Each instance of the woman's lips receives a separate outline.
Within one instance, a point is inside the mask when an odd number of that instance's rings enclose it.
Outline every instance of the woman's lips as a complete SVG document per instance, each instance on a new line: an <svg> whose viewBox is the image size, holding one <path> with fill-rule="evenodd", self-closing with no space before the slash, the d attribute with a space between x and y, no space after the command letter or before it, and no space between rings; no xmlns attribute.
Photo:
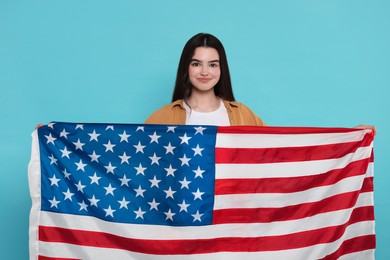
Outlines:
<svg viewBox="0 0 390 260"><path fill-rule="evenodd" d="M207 83L212 79L210 78L197 78L197 80L203 83Z"/></svg>

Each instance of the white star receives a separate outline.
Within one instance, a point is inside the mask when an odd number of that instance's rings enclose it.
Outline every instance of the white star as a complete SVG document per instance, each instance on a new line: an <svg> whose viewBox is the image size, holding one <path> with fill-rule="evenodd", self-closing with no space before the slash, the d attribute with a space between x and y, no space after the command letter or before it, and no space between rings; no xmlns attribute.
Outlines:
<svg viewBox="0 0 390 260"><path fill-rule="evenodd" d="M94 140L98 142L98 138L100 135L99 133L98 135L94 129L92 133L88 133L89 137L90 135L90 140L88 141L90 141Z"/></svg>
<svg viewBox="0 0 390 260"><path fill-rule="evenodd" d="M140 131L144 132L144 127L142 126L138 126L140 127L137 127L136 131Z"/></svg>
<svg viewBox="0 0 390 260"><path fill-rule="evenodd" d="M128 160L130 160L128 159L132 157L131 156L127 156L126 152L124 152L122 156L118 156L120 159L121 157L121 164L124 163L125 163L129 164Z"/></svg>
<svg viewBox="0 0 390 260"><path fill-rule="evenodd" d="M181 189L185 188L189 189L189 185L191 182L192 181L188 181L187 182L186 177L184 177L183 181L179 181L181 184Z"/></svg>
<svg viewBox="0 0 390 260"><path fill-rule="evenodd" d="M158 208L157 208L160 203L157 203L154 198L152 202L148 202L148 203L151 207L150 210L155 209L157 212L158 210Z"/></svg>
<svg viewBox="0 0 390 260"><path fill-rule="evenodd" d="M79 163L75 163L77 166L77 170L83 170L81 171L85 172L84 168L86 168L84 167L88 165L87 164L83 164L82 160L80 159Z"/></svg>
<svg viewBox="0 0 390 260"><path fill-rule="evenodd" d="M115 144L111 144L110 139L107 144L103 144L106 148L105 152L109 151L114 152L113 149L116 145Z"/></svg>
<svg viewBox="0 0 390 260"><path fill-rule="evenodd" d="M159 165L159 159L161 159L161 157L157 157L155 153L154 153L152 157L148 157L152 160L151 164L152 166L155 162L155 164Z"/></svg>
<svg viewBox="0 0 390 260"><path fill-rule="evenodd" d="M67 140L67 135L70 133L66 131L65 128L64 128L60 134L60 137L65 137Z"/></svg>
<svg viewBox="0 0 390 260"><path fill-rule="evenodd" d="M143 216L146 212L147 211L143 211L142 212L141 207L139 207L138 211L134 211L132 212L136 213L136 218L134 219L140 218L144 219Z"/></svg>
<svg viewBox="0 0 390 260"><path fill-rule="evenodd" d="M134 189L135 192L136 190L136 197L140 196L143 197L144 197L143 193L147 190L143 190L141 187L141 185L139 185L138 189Z"/></svg>
<svg viewBox="0 0 390 260"><path fill-rule="evenodd" d="M201 170L199 166L198 166L197 170L193 170L194 174L195 172L195 177L194 178L200 177L203 178L203 175L202 175L205 171L206 170Z"/></svg>
<svg viewBox="0 0 390 260"><path fill-rule="evenodd" d="M106 174L107 173L110 173L115 174L114 171L116 168L116 167L111 165L111 163L110 161L108 166L104 166L107 170Z"/></svg>
<svg viewBox="0 0 390 260"><path fill-rule="evenodd" d="M170 219L171 220L173 221L173 216L177 214L176 213L172 213L170 208L168 212L164 212L164 213L166 216L166 220Z"/></svg>
<svg viewBox="0 0 390 260"><path fill-rule="evenodd" d="M108 125L105 130L106 130L106 131L110 129L114 131L114 126L112 125Z"/></svg>
<svg viewBox="0 0 390 260"><path fill-rule="evenodd" d="M77 124L75 130L79 128L83 130L85 130L83 128L83 124Z"/></svg>
<svg viewBox="0 0 390 260"><path fill-rule="evenodd" d="M199 187L196 192L192 192L194 196L194 200L198 199L202 200L202 196L204 193L205 192L200 192Z"/></svg>
<svg viewBox="0 0 390 260"><path fill-rule="evenodd" d="M106 213L105 217L109 216L110 215L112 217L114 217L113 214L116 210L111 209L111 208L110 204L109 207L107 209L103 209Z"/></svg>
<svg viewBox="0 0 390 260"><path fill-rule="evenodd" d="M80 180L76 186L78 191L82 191L80 192L84 193L83 189L87 186L81 184L81 182Z"/></svg>
<svg viewBox="0 0 390 260"><path fill-rule="evenodd" d="M72 197L74 194L75 193L71 193L69 189L68 187L67 192L63 192L63 193L65 196L64 200L70 199L68 200L72 201Z"/></svg>
<svg viewBox="0 0 390 260"><path fill-rule="evenodd" d="M123 208L124 208L128 209L127 205L131 202L130 201L126 201L124 196L123 199L121 201L117 201L120 203L120 209Z"/></svg>
<svg viewBox="0 0 390 260"><path fill-rule="evenodd" d="M166 150L166 154L170 153L174 154L173 149L175 149L175 147L171 145L170 141L168 145L169 146L164 146L164 147Z"/></svg>
<svg viewBox="0 0 390 260"><path fill-rule="evenodd" d="M167 172L167 176L172 175L174 178L174 173L177 169L172 168L171 164L170 166L169 164L169 168L164 168Z"/></svg>
<svg viewBox="0 0 390 260"><path fill-rule="evenodd" d="M175 133L175 130L176 126L168 126L167 132L171 132Z"/></svg>
<svg viewBox="0 0 390 260"><path fill-rule="evenodd" d="M91 178L91 184L94 183L96 183L98 185L100 184L98 182L101 177L99 177L96 175L96 171L92 177L90 175L89 178Z"/></svg>
<svg viewBox="0 0 390 260"><path fill-rule="evenodd" d="M101 200L97 199L96 199L94 195L93 195L91 199L87 199L90 201L91 206L95 206L98 207L97 203Z"/></svg>
<svg viewBox="0 0 390 260"><path fill-rule="evenodd" d="M50 208L55 207L58 209L58 206L57 205L62 201L57 201L55 197L54 196L52 200L49 200L49 201L51 204Z"/></svg>
<svg viewBox="0 0 390 260"><path fill-rule="evenodd" d="M125 130L124 132L123 130L123 134L119 134L119 135L121 138L120 142L124 141L127 142L128 142L128 138L132 135L127 135Z"/></svg>
<svg viewBox="0 0 390 260"><path fill-rule="evenodd" d="M80 139L78 139L77 142L73 142L73 143L75 146L76 151L78 149L79 149L83 151L83 148L82 148L85 144L86 143L82 143L81 144Z"/></svg>
<svg viewBox="0 0 390 260"><path fill-rule="evenodd" d="M47 137L47 144L50 143L52 143L54 146L54 141L57 139L55 138L50 134L52 133L49 133L49 136L47 136L45 135L46 139Z"/></svg>
<svg viewBox="0 0 390 260"><path fill-rule="evenodd" d="M57 179L55 175L54 173L52 178L49 178L50 182L51 180L51 185L49 186L57 185L55 186L59 187L58 183L60 180L61 179Z"/></svg>
<svg viewBox="0 0 390 260"><path fill-rule="evenodd" d="M182 163L181 166L185 165L189 166L189 163L188 163L191 159L192 158L187 158L185 154L184 155L181 159L180 157L179 160L181 160Z"/></svg>
<svg viewBox="0 0 390 260"><path fill-rule="evenodd" d="M146 168L142 167L142 166L141 162L138 167L134 167L137 171L136 175L140 174L145 175L144 171L148 168Z"/></svg>
<svg viewBox="0 0 390 260"><path fill-rule="evenodd" d="M87 211L87 209L88 205L84 203L86 202L82 201L82 203L78 203L80 206L80 210L79 211L83 210Z"/></svg>
<svg viewBox="0 0 390 260"><path fill-rule="evenodd" d="M142 146L140 142L139 140L138 145L133 145L136 149L136 153L140 152L143 153L144 153L143 148L144 150L145 146Z"/></svg>
<svg viewBox="0 0 390 260"><path fill-rule="evenodd" d="M171 197L173 200L174 198L173 194L177 192L175 190L174 192L171 188L170 186L168 190L164 190L164 191L166 194L166 198Z"/></svg>
<svg viewBox="0 0 390 260"><path fill-rule="evenodd" d="M185 144L190 144L188 142L190 138L191 140L191 137L187 137L186 132L181 138L180 136L178 137L182 140L180 144L187 143Z"/></svg>
<svg viewBox="0 0 390 260"><path fill-rule="evenodd" d="M183 211L188 212L187 209L190 205L191 204L186 204L184 199L183 202L180 204L178 204L180 208L180 211L179 212Z"/></svg>
<svg viewBox="0 0 390 260"><path fill-rule="evenodd" d="M128 186L129 186L128 183L131 179L127 179L126 175L124 174L123 178L119 178L120 181L121 179L121 186L125 185Z"/></svg>
<svg viewBox="0 0 390 260"><path fill-rule="evenodd" d="M99 163L98 159L101 155L96 154L94 150L93 153L90 155L88 156L91 158L91 162L95 161Z"/></svg>
<svg viewBox="0 0 390 260"><path fill-rule="evenodd" d="M117 189L115 187L114 189L111 185L111 184L110 182L109 186L103 188L106 190L106 194L104 195L112 194L110 195L114 195L113 191Z"/></svg>
<svg viewBox="0 0 390 260"><path fill-rule="evenodd" d="M204 149L205 148L201 148L200 149L199 144L197 144L196 148L192 148L192 151L193 149L195 153L193 154L195 155L193 156L198 155L202 156L202 152Z"/></svg>
<svg viewBox="0 0 390 260"><path fill-rule="evenodd" d="M55 123L50 123L48 124L47 125L47 126L53 129L55 128L53 127Z"/></svg>
<svg viewBox="0 0 390 260"><path fill-rule="evenodd" d="M72 152L67 150L67 149L66 145L63 150L61 148L60 151L62 152L62 156L60 157L68 157L66 158L70 159L69 154L73 153Z"/></svg>
<svg viewBox="0 0 390 260"><path fill-rule="evenodd" d="M194 128L196 131L195 135L199 133L202 135L203 135L203 131L207 128L205 128L201 126L197 127L194 127Z"/></svg>
<svg viewBox="0 0 390 260"><path fill-rule="evenodd" d="M153 135L149 135L149 136L151 139L150 143L156 142L157 143L158 143L158 139L162 136L161 135L157 135L156 132L156 130Z"/></svg>
<svg viewBox="0 0 390 260"><path fill-rule="evenodd" d="M52 153L50 157L49 155L49 159L52 161L50 161L50 165L53 164L57 165L57 160Z"/></svg>
<svg viewBox="0 0 390 260"><path fill-rule="evenodd" d="M158 189L159 185L158 187L159 182L161 182L161 180L158 180L155 175L153 179L149 179L149 180L151 183L151 187L152 187L156 186Z"/></svg>
<svg viewBox="0 0 390 260"><path fill-rule="evenodd" d="M194 218L193 222L197 221L202 222L201 219L201 217L205 214L199 214L199 211L197 210L196 214L191 214Z"/></svg>
<svg viewBox="0 0 390 260"><path fill-rule="evenodd" d="M70 179L70 177L71 173L67 172L67 170L65 169L61 172L63 172L65 178Z"/></svg>

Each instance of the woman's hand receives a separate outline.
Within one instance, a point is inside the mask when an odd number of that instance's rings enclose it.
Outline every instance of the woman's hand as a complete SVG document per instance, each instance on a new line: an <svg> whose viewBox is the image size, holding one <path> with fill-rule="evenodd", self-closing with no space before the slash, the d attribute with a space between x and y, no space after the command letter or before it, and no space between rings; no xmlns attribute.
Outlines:
<svg viewBox="0 0 390 260"><path fill-rule="evenodd" d="M376 135L376 130L375 126L369 125L357 125L359 126L355 126L354 128L363 129L368 129L373 131L374 135Z"/></svg>

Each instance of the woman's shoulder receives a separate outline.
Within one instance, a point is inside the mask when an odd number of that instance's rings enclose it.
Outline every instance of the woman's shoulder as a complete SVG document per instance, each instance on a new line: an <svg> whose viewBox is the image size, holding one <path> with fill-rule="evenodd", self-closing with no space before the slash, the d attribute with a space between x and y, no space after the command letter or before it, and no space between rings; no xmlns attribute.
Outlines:
<svg viewBox="0 0 390 260"><path fill-rule="evenodd" d="M145 124L181 124L185 123L185 110L183 106L183 102L182 100L178 100L174 102L173 102L162 107L154 112L146 119ZM183 120L184 118L184 122L182 122Z"/></svg>
<svg viewBox="0 0 390 260"><path fill-rule="evenodd" d="M232 119L234 125L251 125L264 126L266 125L261 118L254 113L249 107L244 104L240 102L234 101L224 101L226 106L228 107L232 114L233 120Z"/></svg>

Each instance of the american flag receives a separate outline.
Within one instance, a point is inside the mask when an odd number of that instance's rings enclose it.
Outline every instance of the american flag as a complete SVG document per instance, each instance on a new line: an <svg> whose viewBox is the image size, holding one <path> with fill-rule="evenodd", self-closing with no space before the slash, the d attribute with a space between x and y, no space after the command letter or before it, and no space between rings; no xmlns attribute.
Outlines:
<svg viewBox="0 0 390 260"><path fill-rule="evenodd" d="M30 259L285 259L336 259L340 258L373 259L375 246L373 195L373 133L369 130L337 128L283 127L258 127L240 126L228 127L177 125L152 125L72 123L53 122L33 132L32 152L29 167L29 181L32 204L30 216Z"/></svg>

